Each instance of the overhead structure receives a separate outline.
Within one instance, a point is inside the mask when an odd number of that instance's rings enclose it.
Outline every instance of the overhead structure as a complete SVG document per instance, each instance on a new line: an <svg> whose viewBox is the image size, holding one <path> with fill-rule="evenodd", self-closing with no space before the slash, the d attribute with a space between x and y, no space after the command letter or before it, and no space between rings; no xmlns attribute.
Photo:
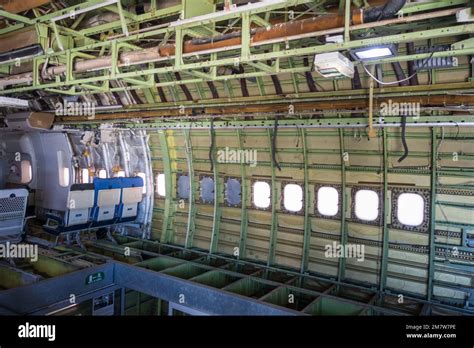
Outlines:
<svg viewBox="0 0 474 348"><path fill-rule="evenodd" d="M474 218L472 211L474 164L474 26L471 0L411 1L401 0L335 1L295 0L37 1L0 1L0 234L14 213L16 237L41 249L38 260L0 261L0 312L23 314L256 315L474 315ZM22 197L22 210L9 211L8 201ZM67 307L67 294L76 293L82 305ZM50 285L60 290L50 294Z"/></svg>

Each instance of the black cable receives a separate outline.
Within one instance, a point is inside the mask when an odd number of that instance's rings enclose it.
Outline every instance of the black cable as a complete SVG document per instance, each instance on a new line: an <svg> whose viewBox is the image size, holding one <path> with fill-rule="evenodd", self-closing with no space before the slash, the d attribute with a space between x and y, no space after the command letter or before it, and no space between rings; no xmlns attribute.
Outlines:
<svg viewBox="0 0 474 348"><path fill-rule="evenodd" d="M402 142L404 149L404 155L398 159L398 163L400 163L405 160L408 156L409 155L409 151L406 139L406 116L402 116L401 124L402 130Z"/></svg>
<svg viewBox="0 0 474 348"><path fill-rule="evenodd" d="M376 21L379 21L384 17L385 11L389 2L387 1L381 9L380 11L380 15L378 16Z"/></svg>
<svg viewBox="0 0 474 348"><path fill-rule="evenodd" d="M211 143L209 153L209 159L211 164L211 168L210 171L213 171L214 167L214 161L213 152L215 144L214 129L214 119L211 119L210 132L211 139Z"/></svg>
<svg viewBox="0 0 474 348"><path fill-rule="evenodd" d="M272 137L272 158L274 166L276 166L277 167L280 172L281 170L281 168L276 158L276 142L278 127L278 118L279 117L275 116L274 129Z"/></svg>
<svg viewBox="0 0 474 348"><path fill-rule="evenodd" d="M376 7L372 7L365 9L363 13L364 19L364 23L375 22L380 20L393 18L406 4L406 0L391 0L387 2L382 6Z"/></svg>

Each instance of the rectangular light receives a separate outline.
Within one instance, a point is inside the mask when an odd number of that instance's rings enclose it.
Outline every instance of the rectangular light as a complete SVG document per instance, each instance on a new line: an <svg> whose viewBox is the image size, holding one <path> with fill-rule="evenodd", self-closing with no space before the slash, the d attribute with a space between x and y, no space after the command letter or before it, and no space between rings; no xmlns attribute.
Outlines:
<svg viewBox="0 0 474 348"><path fill-rule="evenodd" d="M378 46L374 46L355 49L351 50L350 52L353 58L357 60L367 61L372 60L386 58L396 56L397 51L395 45L382 45Z"/></svg>

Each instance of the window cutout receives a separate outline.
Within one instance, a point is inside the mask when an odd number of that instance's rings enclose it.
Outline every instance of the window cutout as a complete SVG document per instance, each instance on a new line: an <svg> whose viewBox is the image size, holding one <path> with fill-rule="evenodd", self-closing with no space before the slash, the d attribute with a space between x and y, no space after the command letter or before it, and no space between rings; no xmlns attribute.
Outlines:
<svg viewBox="0 0 474 348"><path fill-rule="evenodd" d="M61 151L57 151L58 169L59 185L62 187L68 187L70 182L70 172L66 155L64 151L60 150Z"/></svg>
<svg viewBox="0 0 474 348"><path fill-rule="evenodd" d="M165 197L166 195L165 175L166 174L158 174L156 177L156 193L160 196Z"/></svg>
<svg viewBox="0 0 474 348"><path fill-rule="evenodd" d="M203 203L213 203L214 201L214 181L212 178L208 177L203 177L201 180L200 185L200 189L201 199Z"/></svg>
<svg viewBox="0 0 474 348"><path fill-rule="evenodd" d="M62 168L62 174L60 177L60 186L64 187L68 187L69 185L69 180L70 174L69 168L65 167L66 168Z"/></svg>
<svg viewBox="0 0 474 348"><path fill-rule="evenodd" d="M190 187L189 176L185 175L181 175L178 179L178 197L181 199L189 199L190 195Z"/></svg>
<svg viewBox="0 0 474 348"><path fill-rule="evenodd" d="M104 179L107 178L107 171L105 169L101 169L100 171L99 169L99 176L98 174L99 178L100 178Z"/></svg>
<svg viewBox="0 0 474 348"><path fill-rule="evenodd" d="M361 220L372 221L376 220L379 214L379 198L376 192L372 190L358 190L355 196L355 216Z"/></svg>
<svg viewBox="0 0 474 348"><path fill-rule="evenodd" d="M291 212L298 212L302 210L303 204L303 190L301 186L296 184L287 184L284 188L284 208Z"/></svg>
<svg viewBox="0 0 474 348"><path fill-rule="evenodd" d="M317 192L317 207L318 211L321 215L328 216L336 216L339 210L339 194L337 190L333 187L320 187Z"/></svg>
<svg viewBox="0 0 474 348"><path fill-rule="evenodd" d="M22 160L21 163L21 183L23 184L27 184L31 182L32 178L32 169L31 162L28 160Z"/></svg>
<svg viewBox="0 0 474 348"><path fill-rule="evenodd" d="M399 195L397 203L397 218L400 223L405 225L414 227L418 226L422 224L424 220L424 213L425 203L423 198L421 195L412 193L404 193Z"/></svg>
<svg viewBox="0 0 474 348"><path fill-rule="evenodd" d="M258 208L266 209L266 208L270 207L271 200L270 199L271 191L270 186L267 182L259 181L258 181L253 184L253 199L254 205Z"/></svg>
<svg viewBox="0 0 474 348"><path fill-rule="evenodd" d="M228 178L226 184L225 198L228 205L235 206L237 206L241 204L241 185L239 181L239 180L232 178Z"/></svg>
<svg viewBox="0 0 474 348"><path fill-rule="evenodd" d="M89 170L87 168L83 168L81 171L81 183L86 184L88 184L90 181L89 174Z"/></svg>
<svg viewBox="0 0 474 348"><path fill-rule="evenodd" d="M139 172L137 175L137 176L142 178L143 180L143 186L144 184L142 192L144 194L146 194L147 189L146 184L146 174L142 172Z"/></svg>

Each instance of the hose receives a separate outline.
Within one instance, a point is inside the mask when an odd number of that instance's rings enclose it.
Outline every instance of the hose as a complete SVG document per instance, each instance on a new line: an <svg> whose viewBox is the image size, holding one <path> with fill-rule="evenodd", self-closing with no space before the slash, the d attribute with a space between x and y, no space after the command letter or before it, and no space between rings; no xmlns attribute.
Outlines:
<svg viewBox="0 0 474 348"><path fill-rule="evenodd" d="M406 0L390 0L385 5L364 10L364 16L363 20L365 24L366 23L378 21L392 18L402 9L406 2Z"/></svg>

